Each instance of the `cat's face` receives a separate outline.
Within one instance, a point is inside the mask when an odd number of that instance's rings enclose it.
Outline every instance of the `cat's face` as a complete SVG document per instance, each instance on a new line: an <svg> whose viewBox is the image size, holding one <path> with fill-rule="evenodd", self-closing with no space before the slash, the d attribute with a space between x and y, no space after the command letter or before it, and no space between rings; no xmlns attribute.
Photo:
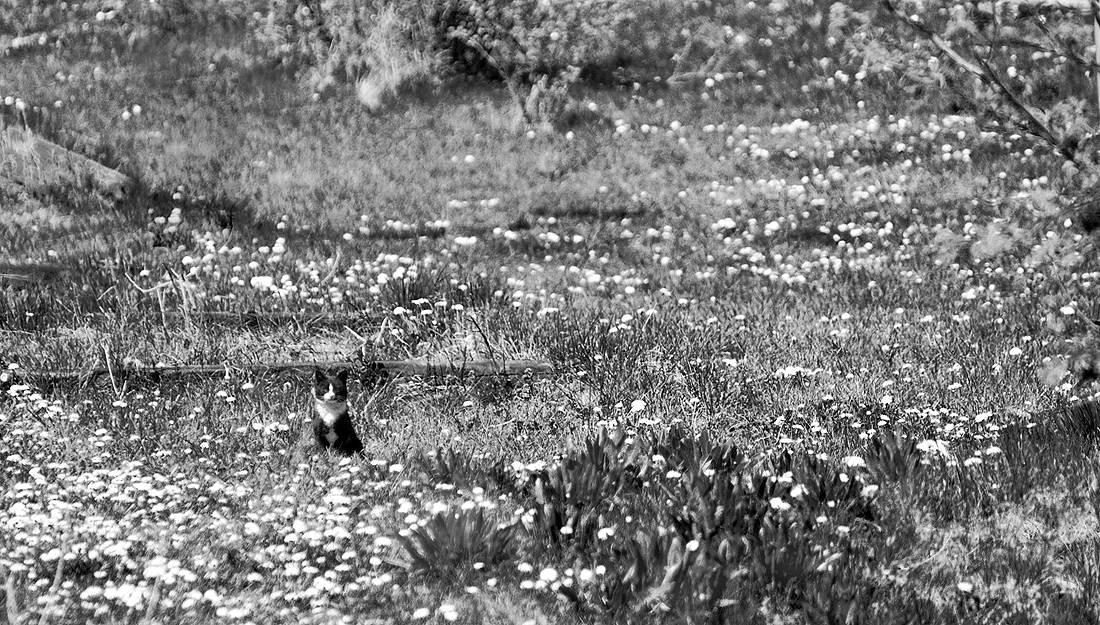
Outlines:
<svg viewBox="0 0 1100 625"><path fill-rule="evenodd" d="M315 369L313 389L313 394L316 400L327 402L337 402L342 403L346 401L347 397L347 381L348 373L345 369L334 373L317 368L319 369Z"/></svg>

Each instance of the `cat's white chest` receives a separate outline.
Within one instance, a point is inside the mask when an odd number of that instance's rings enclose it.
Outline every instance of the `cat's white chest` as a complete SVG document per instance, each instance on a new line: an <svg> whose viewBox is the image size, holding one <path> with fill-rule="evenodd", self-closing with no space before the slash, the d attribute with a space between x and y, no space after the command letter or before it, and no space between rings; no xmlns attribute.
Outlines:
<svg viewBox="0 0 1100 625"><path fill-rule="evenodd" d="M346 409L346 406L341 404L330 404L326 402L317 401L315 405L319 416L322 421L327 427L332 428L339 417ZM330 432L329 436L335 437L335 434Z"/></svg>

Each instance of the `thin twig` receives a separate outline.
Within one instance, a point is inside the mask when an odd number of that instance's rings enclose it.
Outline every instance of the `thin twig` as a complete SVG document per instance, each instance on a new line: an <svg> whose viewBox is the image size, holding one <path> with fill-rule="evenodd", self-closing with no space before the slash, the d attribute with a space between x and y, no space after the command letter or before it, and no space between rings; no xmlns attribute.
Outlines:
<svg viewBox="0 0 1100 625"><path fill-rule="evenodd" d="M20 611L14 578L15 574L5 567L0 566L0 571L3 572L4 581L6 612L7 618L9 625L21 625L25 622L26 618Z"/></svg>
<svg viewBox="0 0 1100 625"><path fill-rule="evenodd" d="M160 595L163 577L157 577L152 588L147 608L141 623L144 625L151 625L157 609L160 599Z"/></svg>
<svg viewBox="0 0 1100 625"><path fill-rule="evenodd" d="M931 29L901 13L891 0L883 0L883 4L894 16L933 43L938 49L949 57L963 69L977 77L984 83L997 89L1013 108L1024 117L1028 124L1029 130L1056 148L1067 160L1074 161L1073 150L1058 140L1054 132L1026 105L1012 92L985 60L979 57L976 63L965 58Z"/></svg>
<svg viewBox="0 0 1100 625"><path fill-rule="evenodd" d="M68 540L67 536L63 536L61 543L61 547L53 582L48 592L47 600L42 610L39 621L39 625L47 625L49 615L57 601L64 570L64 555L68 550Z"/></svg>
<svg viewBox="0 0 1100 625"><path fill-rule="evenodd" d="M486 334L477 321L476 317L472 314L467 316L475 326L482 338L486 346L486 348L489 353L489 359L493 360L493 349ZM504 363L504 356L502 351L501 354L501 362Z"/></svg>
<svg viewBox="0 0 1100 625"><path fill-rule="evenodd" d="M121 395L119 393L118 385L116 384L115 377L111 363L108 348L105 344L102 347L104 353L107 370L113 388L117 397L121 399Z"/></svg>
<svg viewBox="0 0 1100 625"><path fill-rule="evenodd" d="M1015 109L1025 117L1032 131L1053 146L1069 161L1073 161L1075 157L1074 152L1068 146L1064 146L1054 133L1038 116L1034 111L1020 100L1016 95L1000 78L984 59L979 59L979 62L986 71L990 79Z"/></svg>
<svg viewBox="0 0 1100 625"><path fill-rule="evenodd" d="M335 258L331 269L325 277L320 280L319 285L323 285L327 283L332 280L336 273L341 259L341 252L340 248L337 248Z"/></svg>
<svg viewBox="0 0 1100 625"><path fill-rule="evenodd" d="M509 76L500 65L497 61L475 38L467 36L464 32L457 30L449 34L449 37L459 39L464 44L478 52L481 56L498 74L501 79L507 80Z"/></svg>

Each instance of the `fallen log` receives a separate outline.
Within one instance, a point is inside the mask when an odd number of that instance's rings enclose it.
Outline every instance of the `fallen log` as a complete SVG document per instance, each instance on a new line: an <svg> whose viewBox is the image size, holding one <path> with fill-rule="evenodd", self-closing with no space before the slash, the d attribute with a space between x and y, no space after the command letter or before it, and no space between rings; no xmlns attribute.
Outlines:
<svg viewBox="0 0 1100 625"><path fill-rule="evenodd" d="M132 311L122 312L87 311L76 315L84 321L118 319L127 324L146 322L156 325L182 324L190 322L200 325L215 326L232 329L243 328L295 327L306 328L340 328L347 326L357 331L376 330L381 327L383 316L371 313L298 312L228 311L160 311L153 309L142 311L141 317L136 317ZM64 267L46 266L31 267L0 264L0 287L8 282L17 286L55 279L70 270ZM14 318L5 315L5 311L0 311L0 320L6 319L26 330L40 330L53 327L66 327L73 322L73 315L44 313L26 317L20 315Z"/></svg>
<svg viewBox="0 0 1100 625"><path fill-rule="evenodd" d="M381 316L363 313L302 312L282 311L199 311L189 312L174 311L163 314L165 318L174 320L197 319L227 325L259 326L266 324L279 324L291 322L297 322L305 325L362 323L379 324L383 320Z"/></svg>
<svg viewBox="0 0 1100 625"><path fill-rule="evenodd" d="M42 282L54 279L65 273L70 272L71 268L53 264L10 263L6 262L0 262L0 282L7 281L23 283Z"/></svg>
<svg viewBox="0 0 1100 625"><path fill-rule="evenodd" d="M90 185L97 190L120 200L134 188L133 180L117 171L46 140L24 129L4 127L0 123L0 179L6 179L27 187L39 187L60 184Z"/></svg>
<svg viewBox="0 0 1100 625"><path fill-rule="evenodd" d="M140 367L101 367L79 370L16 370L16 374L25 381L31 381L49 386L77 383L88 384L104 376L117 383L125 380L140 379L157 381L170 377L221 375L228 377L235 373L250 372L311 371L317 367L332 369L347 369L360 379L373 381L407 377L420 377L424 378L547 375L555 373L550 362L530 360L454 360L413 359L409 360L370 360L315 362L306 361L250 364L191 365Z"/></svg>

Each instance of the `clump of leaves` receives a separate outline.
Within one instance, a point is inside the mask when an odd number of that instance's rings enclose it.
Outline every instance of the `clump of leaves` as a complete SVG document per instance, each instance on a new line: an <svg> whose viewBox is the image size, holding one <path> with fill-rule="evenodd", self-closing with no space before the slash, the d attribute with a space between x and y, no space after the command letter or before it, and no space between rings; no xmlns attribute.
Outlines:
<svg viewBox="0 0 1100 625"><path fill-rule="evenodd" d="M865 458L870 475L875 483L890 482L900 482L914 476L922 465L922 454L915 439L890 431L880 431L870 442Z"/></svg>
<svg viewBox="0 0 1100 625"><path fill-rule="evenodd" d="M570 547L578 553L583 553L594 540L599 529L604 526L603 516L611 507L624 504L622 495L626 480L629 476L622 455L625 437L621 432L611 434L602 429L597 435L587 439L583 449L566 457L554 468L541 471L533 475L533 494L537 504L534 519L534 532L540 540L560 549Z"/></svg>
<svg viewBox="0 0 1100 625"><path fill-rule="evenodd" d="M487 515L484 509L450 511L437 514L425 525L411 531L409 535L398 537L411 560L410 571L421 575L438 577L453 584L462 585L475 576L486 574L499 564L510 560L514 556L518 525L511 523L499 523Z"/></svg>
<svg viewBox="0 0 1100 625"><path fill-rule="evenodd" d="M729 448L708 443L679 430L660 438L664 451L673 459L688 451L695 463L651 477L662 500L656 522L620 540L600 558L609 571L597 591L579 597L618 617L646 612L703 614L715 621L747 615L770 603L784 611L844 618L866 602L861 592L864 561L852 547L849 527L873 516L872 495L865 492L865 483L835 466L810 455L785 454L752 466L739 457L736 462L712 460L730 457Z"/></svg>
<svg viewBox="0 0 1100 625"><path fill-rule="evenodd" d="M487 465L478 461L467 452L450 448L438 448L433 452L426 453L420 452L413 459L427 484L451 484L458 488L465 489L492 484L507 490L513 489L516 485L514 479L511 479L501 459Z"/></svg>
<svg viewBox="0 0 1100 625"><path fill-rule="evenodd" d="M679 535L652 528L638 531L636 535L628 539L610 563L611 567L604 581L588 600L603 611L619 616L646 612L684 614L706 614L708 620L717 618L730 602L726 598L727 586L740 575L736 568L731 568L722 553L711 554ZM739 549L742 545L722 544L723 549Z"/></svg>
<svg viewBox="0 0 1100 625"><path fill-rule="evenodd" d="M696 467L729 473L744 468L747 463L747 459L736 446L713 442L708 432L704 431L694 436L680 424L675 424L664 431L658 432L645 439L640 439L632 450L631 460L636 465L639 475L643 477L652 470L663 469L683 470L689 467Z"/></svg>

